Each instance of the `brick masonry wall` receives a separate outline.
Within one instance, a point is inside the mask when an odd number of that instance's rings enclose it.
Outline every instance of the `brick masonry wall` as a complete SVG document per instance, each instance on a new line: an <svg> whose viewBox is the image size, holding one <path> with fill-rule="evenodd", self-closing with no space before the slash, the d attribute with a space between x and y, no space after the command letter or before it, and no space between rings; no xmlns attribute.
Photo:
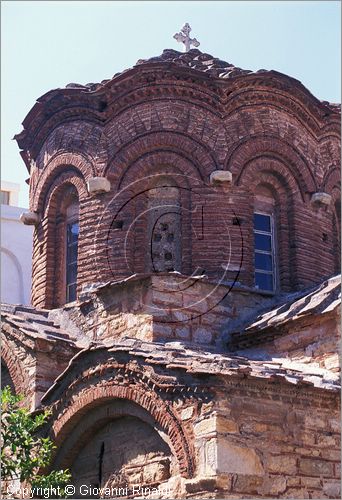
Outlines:
<svg viewBox="0 0 342 500"><path fill-rule="evenodd" d="M46 103L46 112L50 120L30 124L40 130L29 148L31 160L30 193L30 209L42 212L42 221L36 230L33 261L33 305L52 307L51 297L59 283L50 278L48 269L57 266L63 255L58 240L53 251L51 247L55 230L53 216L50 208L55 196L53 188L70 181L77 185L80 204L79 292L84 284L118 278L146 270L146 254L149 250L148 221L142 214L147 203L146 191L153 188L153 178L166 174L182 195L181 226L182 272L188 274L201 267L211 277L218 276L227 257L227 242L231 241L230 262L233 267L239 265L243 247L243 258L240 279L246 285L253 285L253 244L252 221L255 194L259 186L268 186L276 195L279 283L280 291L296 290L320 281L338 270L339 232L336 228L340 217L337 207L340 199L339 169L340 149L338 113L317 102L307 93L305 99L292 79L279 76L276 80L258 77L254 82L248 78L224 83L227 93L216 83L194 78L192 83L178 75L176 69L161 73L150 69L143 74L135 67L124 79L128 101L122 98L123 81L112 83L113 92L105 96L106 106L89 120L86 107L70 120L67 110L52 113ZM86 189L86 181L92 176L106 176L111 182L111 192L89 198ZM233 173L233 185L228 189L209 187L209 175L216 169L227 169ZM330 208L315 210L310 203L311 194L323 190L333 197ZM113 230L113 219L119 219L124 223L121 230ZM181 93L191 91L192 99L183 100ZM236 215L242 226L233 225ZM131 227L138 216L133 237ZM153 73L153 83L147 79Z"/></svg>

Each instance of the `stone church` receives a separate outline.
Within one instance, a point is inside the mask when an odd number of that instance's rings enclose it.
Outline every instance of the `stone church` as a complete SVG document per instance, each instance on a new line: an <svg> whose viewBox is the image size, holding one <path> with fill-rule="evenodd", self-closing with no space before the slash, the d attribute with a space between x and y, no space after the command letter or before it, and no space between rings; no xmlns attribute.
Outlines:
<svg viewBox="0 0 342 500"><path fill-rule="evenodd" d="M340 313L340 105L318 100L297 80L273 70L247 71L193 48L185 53L166 49L160 56L138 61L135 66L99 83L70 84L41 96L23 121L23 131L15 137L29 174L30 211L21 215L22 222L34 226L32 286L32 306L2 305L2 376L35 412L48 407L53 412L45 432L57 443L52 467L71 469L76 498L116 497L173 498L340 498L340 397L338 348Z"/></svg>

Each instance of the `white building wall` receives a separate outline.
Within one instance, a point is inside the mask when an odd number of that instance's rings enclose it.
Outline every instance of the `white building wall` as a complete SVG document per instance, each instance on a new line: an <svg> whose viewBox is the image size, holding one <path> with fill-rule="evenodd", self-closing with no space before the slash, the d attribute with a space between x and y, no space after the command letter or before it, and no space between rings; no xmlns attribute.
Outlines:
<svg viewBox="0 0 342 500"><path fill-rule="evenodd" d="M26 226L21 223L19 219L20 214L26 210L23 208L1 204L1 302L15 304L30 304L31 279L32 257L32 246L33 230L32 226Z"/></svg>

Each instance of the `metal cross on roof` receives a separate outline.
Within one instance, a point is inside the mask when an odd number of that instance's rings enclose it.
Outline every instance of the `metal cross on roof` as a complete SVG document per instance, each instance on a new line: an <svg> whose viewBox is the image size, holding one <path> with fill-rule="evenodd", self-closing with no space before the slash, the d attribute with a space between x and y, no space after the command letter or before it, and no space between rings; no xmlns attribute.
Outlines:
<svg viewBox="0 0 342 500"><path fill-rule="evenodd" d="M192 39L190 37L191 26L187 23L186 22L185 24L181 30L181 32L175 34L173 37L175 39L179 42L184 43L185 48L185 52L188 52L192 44L194 47L198 47L201 43L196 40L196 38Z"/></svg>

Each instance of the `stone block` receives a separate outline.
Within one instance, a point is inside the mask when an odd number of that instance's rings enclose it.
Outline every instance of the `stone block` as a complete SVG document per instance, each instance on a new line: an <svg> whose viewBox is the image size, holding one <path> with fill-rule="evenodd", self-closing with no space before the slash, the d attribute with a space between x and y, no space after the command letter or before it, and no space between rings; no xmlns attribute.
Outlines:
<svg viewBox="0 0 342 500"><path fill-rule="evenodd" d="M328 481L323 483L323 492L331 498L341 498L341 485L340 481L335 481L331 480L333 481Z"/></svg>
<svg viewBox="0 0 342 500"><path fill-rule="evenodd" d="M289 488L282 496L282 498L297 499L307 499L312 498L307 489L305 488ZM321 496L317 497L321 499Z"/></svg>
<svg viewBox="0 0 342 500"><path fill-rule="evenodd" d="M332 463L325 461L315 459L307 458L300 459L299 468L300 473L312 476L326 476L331 477L334 473L334 468Z"/></svg>
<svg viewBox="0 0 342 500"><path fill-rule="evenodd" d="M176 293L165 291L161 291L153 290L153 302L157 304L162 304L169 307L181 307L182 305L182 297L180 293Z"/></svg>
<svg viewBox="0 0 342 500"><path fill-rule="evenodd" d="M173 336L173 332L171 326L164 323L154 323L152 328L151 329L153 332L153 337L154 339L161 338L170 338Z"/></svg>
<svg viewBox="0 0 342 500"><path fill-rule="evenodd" d="M287 486L287 482L285 477L283 476L272 476L267 478L267 479L264 483L264 490L266 494L266 491L268 495L272 495L277 496L285 491Z"/></svg>
<svg viewBox="0 0 342 500"><path fill-rule="evenodd" d="M181 322L189 321L190 317L190 315L180 310L175 310L171 312L176 321Z"/></svg>
<svg viewBox="0 0 342 500"><path fill-rule="evenodd" d="M175 331L175 337L178 339L189 340L190 338L190 330L189 326L182 326L184 327L176 328Z"/></svg>
<svg viewBox="0 0 342 500"><path fill-rule="evenodd" d="M216 488L216 478L196 478L186 482L185 485L186 492L190 494L201 492L213 492Z"/></svg>
<svg viewBox="0 0 342 500"><path fill-rule="evenodd" d="M87 184L88 193L93 196L100 194L105 193L110 191L111 187L110 181L107 178L103 177L93 177L88 179Z"/></svg>
<svg viewBox="0 0 342 500"><path fill-rule="evenodd" d="M19 217L21 222L25 225L34 225L34 226L38 225L41 219L40 214L39 214L35 212L27 211L29 212L23 212Z"/></svg>
<svg viewBox="0 0 342 500"><path fill-rule="evenodd" d="M158 462L153 462L146 465L143 469L143 476L144 482L148 483L152 483L159 482L166 480L170 477L170 463L169 459L165 459Z"/></svg>
<svg viewBox="0 0 342 500"><path fill-rule="evenodd" d="M205 465L204 469L205 475L209 475L209 476L217 473L218 471L218 446L217 439L211 439L210 441L206 442L205 447Z"/></svg>
<svg viewBox="0 0 342 500"><path fill-rule="evenodd" d="M306 415L305 420L305 428L309 428L315 430L319 429L326 430L327 425L326 421L323 417L314 415Z"/></svg>
<svg viewBox="0 0 342 500"><path fill-rule="evenodd" d="M317 456L321 456L321 458L326 459L330 461L334 461L339 462L341 459L341 451L338 449L325 449L321 450L317 450Z"/></svg>
<svg viewBox="0 0 342 500"><path fill-rule="evenodd" d="M298 477L288 477L286 482L288 487L300 486L301 482L301 479Z"/></svg>
<svg viewBox="0 0 342 500"><path fill-rule="evenodd" d="M341 478L341 464L339 463L335 463L334 468L334 476L337 478Z"/></svg>
<svg viewBox="0 0 342 500"><path fill-rule="evenodd" d="M329 448L334 447L336 446L336 442L334 436L330 435L324 435L322 434L317 436L317 445L321 448Z"/></svg>
<svg viewBox="0 0 342 500"><path fill-rule="evenodd" d="M331 203L332 196L327 193L323 192L315 192L311 197L311 201L312 205L317 207L324 206L329 206Z"/></svg>
<svg viewBox="0 0 342 500"><path fill-rule="evenodd" d="M193 341L197 343L204 344L209 344L212 340L212 333L207 329L202 327L198 327L193 333Z"/></svg>
<svg viewBox="0 0 342 500"><path fill-rule="evenodd" d="M232 183L232 174L230 171L222 170L215 170L217 171L213 171L210 175L210 184L215 186L222 185L228 185Z"/></svg>
<svg viewBox="0 0 342 500"><path fill-rule="evenodd" d="M254 449L238 446L229 442L222 438L218 440L217 461L218 472L223 473L234 473L256 475L263 475L264 471L259 457Z"/></svg>
<svg viewBox="0 0 342 500"><path fill-rule="evenodd" d="M250 475L240 474L235 476L232 482L232 488L234 492L248 493L250 494L257 493L259 488L263 483L263 477L256 475Z"/></svg>
<svg viewBox="0 0 342 500"><path fill-rule="evenodd" d="M340 433L341 431L341 424L340 419L333 418L329 418L328 423L329 430L330 428L332 432Z"/></svg>
<svg viewBox="0 0 342 500"><path fill-rule="evenodd" d="M220 415L219 414L216 418L216 429L218 433L237 433L239 432L239 428L236 422L224 416Z"/></svg>
<svg viewBox="0 0 342 500"><path fill-rule="evenodd" d="M320 456L320 451L321 450L310 447L305 448L303 447L297 447L299 448L295 448L295 452L299 455L309 456L314 457L316 457Z"/></svg>
<svg viewBox="0 0 342 500"><path fill-rule="evenodd" d="M267 461L267 468L269 472L281 474L287 474L291 475L296 473L297 469L297 461L296 457L284 455L277 455L275 456L270 456Z"/></svg>
<svg viewBox="0 0 342 500"><path fill-rule="evenodd" d="M312 488L321 489L322 485L321 479L316 477L302 477L301 480L301 485L306 487L308 488Z"/></svg>
<svg viewBox="0 0 342 500"><path fill-rule="evenodd" d="M186 420L190 419L193 415L193 407L189 407L184 409L181 411L181 418L182 420Z"/></svg>
<svg viewBox="0 0 342 500"><path fill-rule="evenodd" d="M204 419L194 425L194 430L195 436L209 435L215 432L216 432L216 419L214 415L210 418Z"/></svg>

